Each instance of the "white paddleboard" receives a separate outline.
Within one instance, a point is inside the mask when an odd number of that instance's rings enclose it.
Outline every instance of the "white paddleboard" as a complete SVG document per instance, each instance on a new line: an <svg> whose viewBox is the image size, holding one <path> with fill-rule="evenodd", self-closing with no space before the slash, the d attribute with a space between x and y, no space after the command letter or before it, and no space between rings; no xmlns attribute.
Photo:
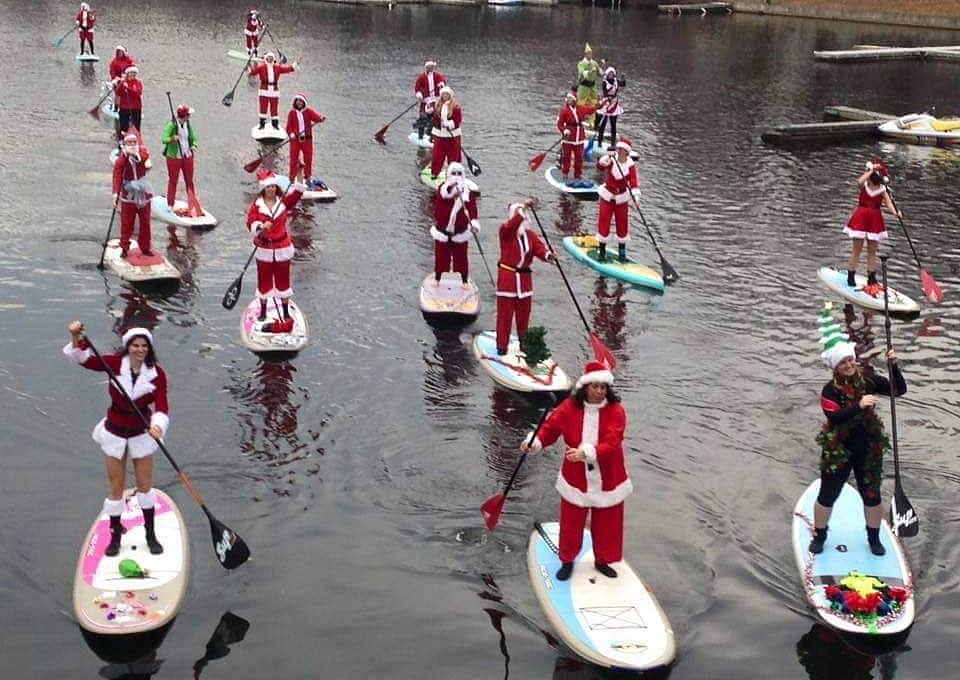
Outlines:
<svg viewBox="0 0 960 680"><path fill-rule="evenodd" d="M96 62L100 60L100 56L93 54L82 54L78 53L75 55L77 61L84 62Z"/></svg>
<svg viewBox="0 0 960 680"><path fill-rule="evenodd" d="M108 158L109 164L110 162L111 167L115 164L118 158L119 158L120 152L119 148L115 147L110 151Z"/></svg>
<svg viewBox="0 0 960 680"><path fill-rule="evenodd" d="M227 51L227 55L232 58L245 62L249 60L251 64L256 64L264 61L263 56L254 56L251 60L246 50L238 50L232 49Z"/></svg>
<svg viewBox="0 0 960 680"><path fill-rule="evenodd" d="M884 308L884 298L882 286L878 286L875 291L867 292L867 277L859 274L855 275L856 286L852 287L847 285L847 270L839 270L828 267L820 267L817 273L819 280L826 288L847 300L868 309L882 312ZM892 287L888 287L889 308L891 313L908 314L919 313L920 307L915 301Z"/></svg>
<svg viewBox="0 0 960 680"><path fill-rule="evenodd" d="M420 138L415 130L408 135L408 140L413 144L424 149L432 149L433 145L430 134L429 132L425 132L424 136Z"/></svg>
<svg viewBox="0 0 960 680"><path fill-rule="evenodd" d="M165 196L153 196L151 203L151 218L176 226L201 228L215 226L218 222L217 218L204 208L202 216L192 217L185 214L188 208L187 201L179 199L175 200L174 211L170 210Z"/></svg>
<svg viewBox="0 0 960 680"><path fill-rule="evenodd" d="M828 536L823 553L816 555L809 552L808 547L813 535L813 509L820 487L820 479L811 483L801 496L794 510L792 525L792 542L796 561L805 595L809 603L826 624L841 632L874 635L900 634L911 626L915 617L914 580L903 548L884 519L880 529L880 541L886 549L886 555L876 556L870 550L866 534L862 499L855 488L846 483L835 504L829 522ZM904 602L882 615L844 611L832 602L828 595L828 587L837 586L854 571L874 578L887 586L905 589L908 595Z"/></svg>
<svg viewBox="0 0 960 680"><path fill-rule="evenodd" d="M588 178L582 177L579 181L583 182L583 186L569 186L563 180L563 176L560 168L554 165L547 168L545 172L545 176L549 184L562 192L586 200L596 200L599 196L598 190L600 185ZM574 181L571 176L570 181Z"/></svg>
<svg viewBox="0 0 960 680"><path fill-rule="evenodd" d="M308 200L320 202L331 202L335 200L339 197L338 193L316 177L313 182L320 182L312 187L307 189L301 196L301 200ZM277 175L277 178L280 183L279 188L281 192L285 192L290 183L289 177L283 175Z"/></svg>
<svg viewBox="0 0 960 680"><path fill-rule="evenodd" d="M180 271L161 254L154 244L152 256L146 256L141 253L137 240L132 238L127 258L122 258L118 239L112 239L108 242L104 255L104 263L113 271L124 280L135 283L178 281L181 277Z"/></svg>
<svg viewBox="0 0 960 680"><path fill-rule="evenodd" d="M242 313L241 322L241 336L243 344L252 351L257 353L278 352L295 352L305 348L309 338L309 330L307 322L300 309L292 299L288 303L289 314L295 321L292 330L288 333L273 333L263 331L266 325L280 320L280 313L276 308L281 304L274 305L272 299L268 299L266 320L259 322L260 302L255 296Z"/></svg>
<svg viewBox="0 0 960 680"><path fill-rule="evenodd" d="M558 581L554 575L561 565L555 548L559 543L559 523L552 522L540 525L546 538L535 528L530 535L527 561L529 574L538 600L559 639L574 652L587 661L602 667L638 671L667 666L675 658L675 637L667 617L650 589L635 573L625 560L610 565L618 574L616 578L605 577L595 570L590 529L584 530L583 546L575 562L572 576L566 581Z"/></svg>
<svg viewBox="0 0 960 680"><path fill-rule="evenodd" d="M420 287L419 300L420 307L425 319L441 321L445 320L470 322L479 314L480 302L478 287L470 279L464 287L460 274L456 272L442 272L440 282L436 281L433 273L426 276Z"/></svg>
<svg viewBox="0 0 960 680"><path fill-rule="evenodd" d="M511 334L506 355L496 355L496 334L492 331L484 331L475 335L473 345L474 354L486 372L499 384L510 389L525 393L544 392L566 393L570 391L572 384L569 378L553 359L549 358L532 368L527 365L525 358L519 356L519 341L516 335Z"/></svg>
<svg viewBox="0 0 960 680"><path fill-rule="evenodd" d="M111 122L119 120L119 112L113 108L113 102L109 97L102 105L100 110L102 115Z"/></svg>
<svg viewBox="0 0 960 680"><path fill-rule="evenodd" d="M110 541L109 517L101 511L88 533L80 552L74 583L74 610L79 624L84 630L101 635L125 635L153 630L169 623L177 614L186 594L189 568L189 542L186 526L179 510L167 494L158 489L155 510L155 534L165 550L159 555L151 555L146 543L142 516L133 489L125 491L125 509L121 518L126 529L118 556L108 557L103 553ZM146 572L143 577L123 577L118 568L123 559L132 559Z"/></svg>
<svg viewBox="0 0 960 680"><path fill-rule="evenodd" d="M287 138L287 134L283 128L277 129L272 126L272 122L268 120L265 126L261 129L258 124L251 127L251 135L253 139L263 144L275 144L283 142Z"/></svg>

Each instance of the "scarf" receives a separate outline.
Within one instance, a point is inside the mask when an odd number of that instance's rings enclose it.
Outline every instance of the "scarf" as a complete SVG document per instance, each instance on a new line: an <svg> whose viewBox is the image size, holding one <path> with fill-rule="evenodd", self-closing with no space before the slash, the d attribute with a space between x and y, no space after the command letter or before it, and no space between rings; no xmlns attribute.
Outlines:
<svg viewBox="0 0 960 680"><path fill-rule="evenodd" d="M865 480L870 485L879 485L881 479L883 453L890 448L889 440L885 434L882 422L876 413L875 408L860 409L857 414L845 422L834 425L827 421L822 424L816 439L821 448L821 457L820 466L821 472L835 472L846 462L850 454L846 446L846 442L852 430L860 426L865 430L867 443L867 458L865 466ZM856 403L865 395L869 393L862 367L858 366L856 372L850 376L844 376L834 371L833 386L845 397L847 404Z"/></svg>

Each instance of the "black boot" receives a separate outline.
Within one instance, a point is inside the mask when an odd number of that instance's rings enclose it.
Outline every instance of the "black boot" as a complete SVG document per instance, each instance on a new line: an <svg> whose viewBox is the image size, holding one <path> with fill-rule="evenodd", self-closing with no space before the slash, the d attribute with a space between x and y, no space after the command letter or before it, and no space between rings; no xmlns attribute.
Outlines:
<svg viewBox="0 0 960 680"><path fill-rule="evenodd" d="M118 555L121 545L121 538L124 530L122 525L120 516L114 516L110 515L110 531L111 537L110 542L105 550L105 555L111 557Z"/></svg>
<svg viewBox="0 0 960 680"><path fill-rule="evenodd" d="M617 578L617 572L611 567L607 564L601 563L595 563L595 569L608 578Z"/></svg>
<svg viewBox="0 0 960 680"><path fill-rule="evenodd" d="M143 514L146 539L149 550L151 554L160 554L164 551L163 547L158 541L155 534L154 524L155 514L155 508L142 509Z"/></svg>
<svg viewBox="0 0 960 680"><path fill-rule="evenodd" d="M847 285L851 287L856 287L856 282L855 278L856 270L848 270L847 279Z"/></svg>
<svg viewBox="0 0 960 680"><path fill-rule="evenodd" d="M565 581L569 579L572 573L574 564L573 562L564 562L561 567L556 573L556 578L560 581Z"/></svg>
<svg viewBox="0 0 960 680"><path fill-rule="evenodd" d="M876 271L868 271L868 282L867 280L868 285L879 285L876 277Z"/></svg>
<svg viewBox="0 0 960 680"><path fill-rule="evenodd" d="M279 121L275 119L273 120L272 121L272 125L274 129L279 130Z"/></svg>
<svg viewBox="0 0 960 680"><path fill-rule="evenodd" d="M808 547L809 551L814 554L821 554L824 549L824 545L827 538L828 529L826 527L821 529L819 528L815 529L814 537L812 539Z"/></svg>
<svg viewBox="0 0 960 680"><path fill-rule="evenodd" d="M266 120L265 118L261 117L259 120L259 129L263 130L265 126Z"/></svg>
<svg viewBox="0 0 960 680"><path fill-rule="evenodd" d="M265 321L267 313L267 304L266 300L260 300L260 310L258 318L258 321Z"/></svg>
<svg viewBox="0 0 960 680"><path fill-rule="evenodd" d="M598 256L599 261L604 262L606 261L606 246L604 243L600 243L599 246L599 258Z"/></svg>
<svg viewBox="0 0 960 680"><path fill-rule="evenodd" d="M621 263L626 263L626 244L618 244L618 258Z"/></svg>
<svg viewBox="0 0 960 680"><path fill-rule="evenodd" d="M866 530L871 551L874 555L881 556L885 555L886 551L879 538L879 528L873 528L867 527Z"/></svg>
<svg viewBox="0 0 960 680"><path fill-rule="evenodd" d="M290 318L289 311L289 304L287 300L282 301L282 316L284 320Z"/></svg>

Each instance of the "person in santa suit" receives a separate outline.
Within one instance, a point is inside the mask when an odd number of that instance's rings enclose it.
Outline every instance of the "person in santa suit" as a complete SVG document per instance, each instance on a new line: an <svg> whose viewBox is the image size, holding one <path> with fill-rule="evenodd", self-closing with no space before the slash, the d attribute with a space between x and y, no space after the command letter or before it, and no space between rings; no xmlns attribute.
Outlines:
<svg viewBox="0 0 960 680"><path fill-rule="evenodd" d="M184 178L188 200L196 212L200 210L195 191L194 178L195 154L198 147L198 139L190 119L193 109L183 103L176 109L175 120L167 121L161 140L168 170L167 205L173 213L178 184L181 171ZM190 215L196 217L202 215L202 211L199 215Z"/></svg>
<svg viewBox="0 0 960 680"><path fill-rule="evenodd" d="M535 199L530 198L522 203L513 203L508 206L508 219L500 225L499 236L500 258L499 256L496 297L497 305L496 340L497 354L502 356L507 353L511 328L515 318L517 334L522 352L531 312L533 291L531 267L534 256L546 262L556 261L556 256L547 247L533 229L526 212L537 205Z"/></svg>
<svg viewBox="0 0 960 680"><path fill-rule="evenodd" d="M463 164L455 161L448 166L445 182L437 188L434 210L436 225L431 227L430 232L434 240L435 256L435 280L439 282L443 272L450 270L460 273L464 287L467 286L469 275L467 252L467 243L471 234L479 233L478 209L479 189L475 183L465 177Z"/></svg>
<svg viewBox="0 0 960 680"><path fill-rule="evenodd" d="M260 79L259 100L259 128L264 129L269 107L269 114L274 128L279 130L279 80L281 74L295 72L297 67L297 61L290 64L280 64L276 62L276 57L273 52L269 52L264 55L264 61L260 64L250 66L249 74L256 76Z"/></svg>
<svg viewBox="0 0 960 680"><path fill-rule="evenodd" d="M85 55L85 44L89 44L90 49L89 54L95 54L94 43L94 28L96 21L95 13L86 2L82 2L76 17L76 24L78 29L80 44L80 53Z"/></svg>
<svg viewBox="0 0 960 680"><path fill-rule="evenodd" d="M600 261L606 261L606 246L610 240L610 223L615 217L619 260L626 262L626 244L629 240L628 225L629 202L632 196L634 200L639 201L638 175L636 165L630 155L632 144L628 138L621 138L616 145L615 151L602 154L597 161L597 167L606 172L603 184L599 187L599 210L597 239L600 244Z"/></svg>
<svg viewBox="0 0 960 680"><path fill-rule="evenodd" d="M125 68L123 78L115 78L113 81L117 107L119 112L118 127L121 134L125 133L131 126L139 130L142 125L142 105L143 83L139 78L139 69L135 64Z"/></svg>
<svg viewBox="0 0 960 680"><path fill-rule="evenodd" d="M126 393L127 397L110 381L108 389L111 403L106 416L96 426L92 434L93 440L102 448L108 476L109 494L103 503L110 522L110 541L104 553L109 557L119 554L124 529L120 520L125 504L123 498L127 455L133 461L137 500L143 514L146 541L150 554L160 554L164 549L155 536L154 515L156 495L152 485L153 455L158 448L157 443L168 431L169 417L166 374L158 363L151 332L141 327L130 328L122 336L123 350L118 354L102 354L102 360L95 355L84 337L85 328L81 321L73 321L68 327L72 340L62 350L69 360L89 370L113 373ZM128 395L140 413L149 423L148 427L127 400Z"/></svg>
<svg viewBox="0 0 960 680"><path fill-rule="evenodd" d="M583 183L582 177L583 159L586 137L583 125L586 118L595 112L597 108L597 104L577 104L577 95L570 91L565 97L565 102L558 114L556 121L556 125L563 137L561 145L561 171L565 182L570 186L579 186ZM568 175L571 169L571 162L573 166L573 180L568 181Z"/></svg>
<svg viewBox="0 0 960 680"><path fill-rule="evenodd" d="M304 185L293 182L283 194L279 190L280 180L276 174L268 170L258 172L258 183L261 188L259 196L251 205L248 211L246 223L248 230L254 234L253 242L256 247L258 282L258 295L260 302L259 321L266 319L268 298L272 292L281 300L283 319L289 318L288 304L292 294L290 267L295 250L286 227L290 214L306 189Z"/></svg>
<svg viewBox="0 0 960 680"><path fill-rule="evenodd" d="M617 126L618 116L623 112L619 100L620 90L624 83L623 79L618 79L616 70L613 66L609 66L605 70L601 85L602 97L597 112L599 120L597 128L597 143L603 146L606 124L610 123L610 147L613 147L617 139Z"/></svg>
<svg viewBox="0 0 960 680"><path fill-rule="evenodd" d="M244 30L245 42L248 56L257 56L260 39L265 27L264 21L256 8L252 8L247 12Z"/></svg>
<svg viewBox="0 0 960 680"><path fill-rule="evenodd" d="M113 206L120 209L120 246L122 258L127 256L134 228L134 221L138 220L139 226L137 240L142 254L148 256L153 255L151 248L151 210L152 188L145 176L152 165L147 148L143 145L138 132L134 127L124 135L122 151L114 164L112 185L113 195Z"/></svg>
<svg viewBox="0 0 960 680"><path fill-rule="evenodd" d="M897 217L902 218L902 214L896 207L886 187L890 179L889 168L877 158L866 163L866 169L857 180L859 188L858 205L843 231L852 239L852 249L849 261L847 285L851 287L856 287L855 276L863 246L866 240L867 250L868 287L873 287L874 292L880 289L876 276L877 249L880 242L888 237L881 209L885 207Z"/></svg>
<svg viewBox="0 0 960 680"><path fill-rule="evenodd" d="M287 116L286 129L290 142L289 177L292 182L298 175L302 166L304 183L308 188L314 186L313 174L313 126L322 123L326 120L324 115L309 107L305 94L301 92L294 97L292 107Z"/></svg>
<svg viewBox="0 0 960 680"><path fill-rule="evenodd" d="M584 374L577 380L573 393L548 415L535 438L527 437L521 447L524 452L534 452L551 445L562 435L566 448L555 487L561 496L559 554L562 565L556 574L558 580L568 580L573 570L574 562L582 547L583 532L589 512L596 570L611 579L618 575L610 565L622 560L623 544L624 501L634 490L626 468L623 441L627 420L626 413L612 387L614 376L604 363L592 361L586 365Z"/></svg>
<svg viewBox="0 0 960 680"><path fill-rule="evenodd" d="M418 136L421 140L425 133L432 126L432 115L435 104L439 98L440 89L447 84L445 76L436 69L436 60L432 57L425 60L423 72L419 74L414 83L414 95L419 103L419 117L415 126L418 132Z"/></svg>
<svg viewBox="0 0 960 680"><path fill-rule="evenodd" d="M461 135L462 111L460 106L453 96L453 90L448 86L444 85L440 90L439 98L433 107L432 119L433 125L432 133L433 141L431 160L431 171L432 179L436 179L445 163L461 162Z"/></svg>
<svg viewBox="0 0 960 680"><path fill-rule="evenodd" d="M110 80L115 81L121 78L127 68L134 65L134 61L127 52L123 45L117 45L115 49L115 55L111 60L108 67Z"/></svg>

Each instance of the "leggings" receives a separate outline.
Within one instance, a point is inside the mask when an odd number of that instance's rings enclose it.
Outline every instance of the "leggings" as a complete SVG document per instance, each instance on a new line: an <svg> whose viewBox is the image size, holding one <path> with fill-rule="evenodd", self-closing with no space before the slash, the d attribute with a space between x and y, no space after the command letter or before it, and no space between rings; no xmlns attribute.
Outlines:
<svg viewBox="0 0 960 680"><path fill-rule="evenodd" d="M824 470L821 474L821 484L817 502L824 507L832 507L838 497L852 470L857 483L858 490L866 507L875 507L881 503L880 474L872 475L865 470L867 456L866 452L853 453L834 471Z"/></svg>
<svg viewBox="0 0 960 680"><path fill-rule="evenodd" d="M602 147L606 125L609 119L610 126L611 145L615 145L617 140L617 132L616 134L618 116L601 116L598 114L600 121L597 130L598 142Z"/></svg>
<svg viewBox="0 0 960 680"><path fill-rule="evenodd" d="M139 131L141 127L141 119L142 111L138 109L124 109L120 108L118 114L118 127L121 133L126 132L131 125L135 126Z"/></svg>

